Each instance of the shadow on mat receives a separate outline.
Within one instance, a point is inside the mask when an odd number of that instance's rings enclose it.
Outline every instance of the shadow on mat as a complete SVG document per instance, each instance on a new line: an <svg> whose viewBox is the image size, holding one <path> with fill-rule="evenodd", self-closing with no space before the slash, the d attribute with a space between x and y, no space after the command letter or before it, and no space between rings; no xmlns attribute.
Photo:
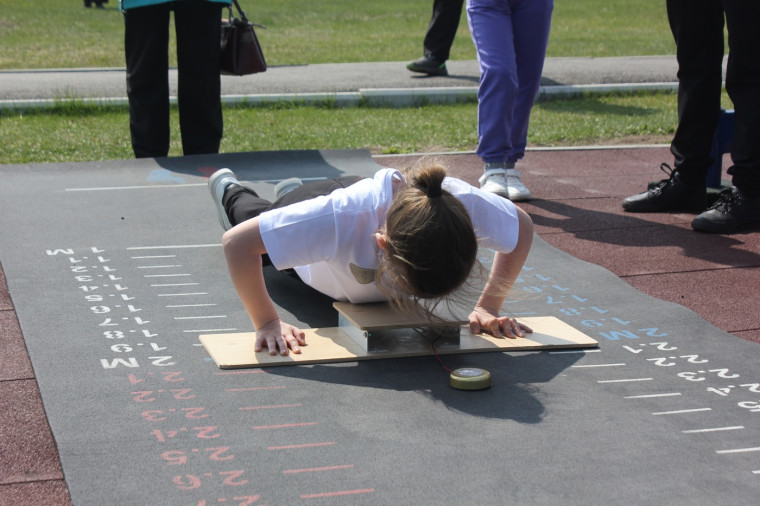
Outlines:
<svg viewBox="0 0 760 506"><path fill-rule="evenodd" d="M579 360L584 354L560 354L552 355L542 352L529 352L510 355L496 352L442 356L443 363L452 370L461 367L483 367L492 374L492 385L489 389L477 391L456 390L449 385L449 374L433 356L398 359L382 359L354 362L293 367L279 367L266 369L268 374L310 381L352 386L356 395L362 397L361 388L394 390L401 392L414 391L436 402L440 402L448 409L478 417L508 420L528 424L541 423L545 414L545 408L541 398L541 384L549 382Z"/></svg>
<svg viewBox="0 0 760 506"><path fill-rule="evenodd" d="M649 221L643 218L644 214L618 214L585 209L556 201L535 199L526 206L535 225L555 228L572 234L580 239L624 246L631 246L643 248L669 246L680 247L686 256L732 267L760 266L760 254L738 248L747 244L734 236L700 233L684 227ZM559 218L542 215L532 211L531 207L564 217Z"/></svg>
<svg viewBox="0 0 760 506"><path fill-rule="evenodd" d="M298 326L298 322L309 328L334 327L338 325L338 312L332 307L333 299L310 287L300 280L296 274L288 274L278 271L272 267L264 267L264 276L267 289L271 298L278 308L282 321ZM287 317L292 316L297 322Z"/></svg>
<svg viewBox="0 0 760 506"><path fill-rule="evenodd" d="M539 423L543 418L545 409L540 399L540 384L550 381L582 358L583 353L551 354L540 352L520 352L513 354L490 352L484 353L449 354L440 356L442 363L450 369L465 367L483 367L492 374L492 388L475 392L452 389L449 384L449 374L434 356L368 360L331 364L267 368L268 374L305 380L364 388L403 391L415 391L428 398L443 404L449 409L479 417L512 420L521 423ZM270 295L278 307L283 320L296 325L298 321L310 328L337 326L338 315L332 304L332 299L314 290L295 277L268 267L263 270Z"/></svg>
<svg viewBox="0 0 760 506"><path fill-rule="evenodd" d="M307 178L317 176L324 178L333 178L352 173L363 175L363 166L372 163L369 154L361 150L296 150L292 151L262 151L184 156L178 157L156 158L156 162L161 168L174 173L207 177L220 168L229 168L242 180L278 180L294 177ZM352 167L358 167L353 172Z"/></svg>

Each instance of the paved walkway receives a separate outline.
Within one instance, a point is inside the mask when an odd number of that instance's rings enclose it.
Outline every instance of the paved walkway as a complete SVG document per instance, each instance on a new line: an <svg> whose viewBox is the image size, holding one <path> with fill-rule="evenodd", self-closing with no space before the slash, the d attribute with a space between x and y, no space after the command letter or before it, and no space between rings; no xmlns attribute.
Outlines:
<svg viewBox="0 0 760 506"><path fill-rule="evenodd" d="M477 87L479 73L477 62L470 60L448 62L449 77L431 77L406 71L405 62L300 65L271 67L264 73L248 76L222 76L222 95L228 100L264 97L290 99L294 94L302 98L310 95L347 96L366 94L400 100L413 94L422 96L447 90L451 93L473 94ZM15 104L41 104L54 99L77 98L100 100L122 101L126 98L125 70L120 68L98 69L18 70L0 71L0 107ZM674 56L652 56L648 57L604 58L547 58L542 83L544 90L569 90L573 87L648 86L662 85L672 87L676 78L676 64ZM170 93L176 96L176 70L170 71Z"/></svg>
<svg viewBox="0 0 760 506"><path fill-rule="evenodd" d="M692 309L718 328L743 339L760 342L757 287L760 283L760 231L728 236L709 236L691 231L687 214L627 215L620 210L619 199L660 176L657 165L671 158L666 147L587 149L533 151L526 156L523 169L526 182L534 192L534 201L520 205L532 215L539 235L549 243L581 259L601 265L645 293ZM0 488L0 504L70 504L55 444L50 432L3 272L0 268ZM391 63L344 65L316 65L272 68L265 74L242 78L224 77L224 95L354 92L368 88L383 89L475 87L478 73L474 62L451 62L449 78L424 78L408 73L401 62ZM0 100L36 100L67 96L123 98L124 70L80 70L76 71L0 71ZM547 60L544 85L551 86L674 82L676 65L672 57L610 59L561 58ZM463 176L475 182L480 163L473 154L451 155L465 169ZM376 157L378 163L391 166L406 164L418 155L403 157ZM626 181L621 181L604 174L611 168L626 167Z"/></svg>

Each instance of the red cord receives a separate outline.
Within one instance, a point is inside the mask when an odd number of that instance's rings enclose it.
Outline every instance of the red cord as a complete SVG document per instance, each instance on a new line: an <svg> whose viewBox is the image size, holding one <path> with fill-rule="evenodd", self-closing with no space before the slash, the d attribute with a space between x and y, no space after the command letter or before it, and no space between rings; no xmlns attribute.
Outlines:
<svg viewBox="0 0 760 506"><path fill-rule="evenodd" d="M437 359L443 368L445 370L450 373L452 372L452 369L451 369L444 364L442 360L437 351L434 343L430 343L434 354Z"/></svg>

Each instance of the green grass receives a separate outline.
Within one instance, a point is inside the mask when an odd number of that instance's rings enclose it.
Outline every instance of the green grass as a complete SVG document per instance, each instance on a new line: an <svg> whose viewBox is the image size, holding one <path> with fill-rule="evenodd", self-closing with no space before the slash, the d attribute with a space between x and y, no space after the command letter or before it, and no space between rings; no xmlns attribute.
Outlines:
<svg viewBox="0 0 760 506"><path fill-rule="evenodd" d="M404 108L310 106L299 104L281 104L265 106L225 106L224 111L224 136L220 149L221 153L268 150L328 149L368 149L375 153L439 152L475 150L477 144L477 110L474 102L451 105L428 105ZM133 158L129 136L127 107L95 106L74 102L68 102L47 110L24 111L0 110L0 160L6 164L89 161ZM568 99L554 99L537 102L532 113L529 134L529 146L549 146L669 142L677 122L676 94L672 93L590 95ZM177 109L172 107L170 156L181 156ZM724 91L722 106L727 109L733 107Z"/></svg>
<svg viewBox="0 0 760 506"><path fill-rule="evenodd" d="M388 61L406 61L418 57L422 51L422 41L432 9L432 0L384 0L380 2L365 0L334 0L318 2L311 0L240 0L251 19L269 27L258 34L270 65L284 65L335 62ZM0 0L0 69L92 67L123 67L123 18L116 8L117 0L111 0L106 10L84 9L81 0ZM609 56L673 54L674 47L667 23L664 2L660 0L556 0L548 52L549 56ZM452 59L474 59L475 55L464 13L452 51Z"/></svg>
<svg viewBox="0 0 760 506"><path fill-rule="evenodd" d="M255 107L224 107L225 130L220 152L314 149L369 149L374 153L436 152L475 150L477 143L477 111L474 103L451 105L430 105L406 108L395 108L308 106L295 104ZM52 110L27 112L7 111L0 113L0 158L5 164L107 160L133 158L128 130L128 113L126 107L105 107L68 103ZM529 136L531 146L579 145L640 142L669 142L676 122L676 95L668 93L592 96L562 100L554 99L537 103L532 114ZM170 156L181 156L177 111L173 108ZM730 107L726 96L723 106Z"/></svg>
<svg viewBox="0 0 760 506"><path fill-rule="evenodd" d="M396 109L363 107L345 108L286 105L262 107L224 107L225 134L220 151L368 148L376 153L389 153L474 150L477 143L477 108L473 103ZM269 26L259 34L270 66L333 62L406 61L419 56L433 1L387 0L378 3L365 0L333 0L324 3L307 0L240 0L252 20ZM123 19L112 0L107 10L84 9L78 0L0 0L0 69L90 67L123 67ZM9 164L123 159L132 157L126 107L97 107L74 103L43 111L0 111L0 161ZM661 93L646 95L606 95L540 102L533 109L529 137L530 144L544 146L640 142L668 142L677 123L675 95ZM548 56L609 56L674 54L663 0L555 0ZM474 59L474 51L464 13L452 52L452 59ZM172 141L170 156L181 155L176 107L172 111ZM725 108L731 103L724 97Z"/></svg>

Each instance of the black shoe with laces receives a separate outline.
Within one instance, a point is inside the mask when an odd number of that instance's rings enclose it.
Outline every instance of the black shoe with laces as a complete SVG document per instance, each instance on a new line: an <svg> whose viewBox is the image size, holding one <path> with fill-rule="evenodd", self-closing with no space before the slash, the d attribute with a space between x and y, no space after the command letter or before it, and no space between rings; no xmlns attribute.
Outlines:
<svg viewBox="0 0 760 506"><path fill-rule="evenodd" d="M715 233L733 233L750 227L760 227L760 198L750 198L736 187L722 189L718 199L710 208L699 215L691 222L692 228L699 231Z"/></svg>
<svg viewBox="0 0 760 506"><path fill-rule="evenodd" d="M448 72L445 63L437 60L430 55L426 55L421 58L412 62L407 65L407 69L414 72L425 73L431 75L444 76L448 75Z"/></svg>
<svg viewBox="0 0 760 506"><path fill-rule="evenodd" d="M688 212L701 212L707 207L706 192L706 184L695 186L685 184L677 170L672 170L668 164L664 163L659 168L670 177L648 185L647 191L625 198L622 203L623 210L630 212L665 212L669 211Z"/></svg>

